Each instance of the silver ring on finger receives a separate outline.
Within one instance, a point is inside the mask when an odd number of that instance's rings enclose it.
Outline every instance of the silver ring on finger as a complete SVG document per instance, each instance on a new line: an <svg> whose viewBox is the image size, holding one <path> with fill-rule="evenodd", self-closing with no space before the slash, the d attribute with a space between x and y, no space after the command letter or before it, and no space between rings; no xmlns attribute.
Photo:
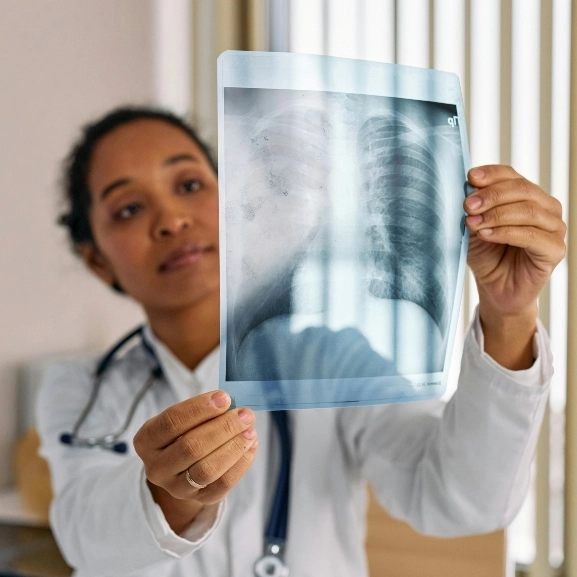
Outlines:
<svg viewBox="0 0 577 577"><path fill-rule="evenodd" d="M206 485L202 485L194 481L191 477L189 473L189 471L187 468L186 473L186 479L189 484L195 488L199 489L203 489L207 486Z"/></svg>

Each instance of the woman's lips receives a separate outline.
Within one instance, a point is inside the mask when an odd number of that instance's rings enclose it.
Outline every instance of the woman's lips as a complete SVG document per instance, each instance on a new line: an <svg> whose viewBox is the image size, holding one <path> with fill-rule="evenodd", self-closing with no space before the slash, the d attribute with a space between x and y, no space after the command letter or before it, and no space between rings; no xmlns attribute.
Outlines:
<svg viewBox="0 0 577 577"><path fill-rule="evenodd" d="M177 270L186 267L199 261L213 248L208 245L194 244L190 244L170 254L166 260L159 266L159 272L165 272Z"/></svg>

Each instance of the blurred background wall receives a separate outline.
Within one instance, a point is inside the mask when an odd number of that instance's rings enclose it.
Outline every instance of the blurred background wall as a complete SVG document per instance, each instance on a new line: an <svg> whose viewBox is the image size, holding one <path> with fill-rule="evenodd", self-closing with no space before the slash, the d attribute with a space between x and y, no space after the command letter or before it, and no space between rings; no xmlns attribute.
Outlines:
<svg viewBox="0 0 577 577"><path fill-rule="evenodd" d="M70 253L65 235L55 224L59 208L59 176L62 159L84 123L111 107L123 103L146 103L155 100L155 84L153 4L147 0L56 0L1 0L0 5L0 400L0 487L10 482L10 462L16 430L17 367L26 360L65 351L89 349L100 350L140 318L139 310L126 299L115 295L87 274L79 260Z"/></svg>

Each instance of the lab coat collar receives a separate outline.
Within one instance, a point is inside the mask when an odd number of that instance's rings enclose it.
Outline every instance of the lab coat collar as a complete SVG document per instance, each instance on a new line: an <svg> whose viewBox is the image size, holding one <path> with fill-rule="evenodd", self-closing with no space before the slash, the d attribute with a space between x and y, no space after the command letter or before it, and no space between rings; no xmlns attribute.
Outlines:
<svg viewBox="0 0 577 577"><path fill-rule="evenodd" d="M143 336L146 341L154 350L168 383L175 392L180 402L194 396L218 388L218 371L219 347L216 348L199 363L195 370L189 370L153 332L150 326L146 324L143 330Z"/></svg>

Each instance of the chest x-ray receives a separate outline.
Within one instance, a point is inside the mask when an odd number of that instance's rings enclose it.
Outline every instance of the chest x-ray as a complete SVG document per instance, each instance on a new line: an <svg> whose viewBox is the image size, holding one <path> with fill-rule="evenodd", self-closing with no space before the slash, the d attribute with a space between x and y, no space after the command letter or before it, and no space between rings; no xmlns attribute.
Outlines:
<svg viewBox="0 0 577 577"><path fill-rule="evenodd" d="M460 302L467 244L463 207L468 159L459 84L455 75L426 70L336 58L293 54L225 52L219 60L219 167L221 214L221 387L231 393L236 403L259 409L301 408L397 402L436 398L444 392Z"/></svg>

